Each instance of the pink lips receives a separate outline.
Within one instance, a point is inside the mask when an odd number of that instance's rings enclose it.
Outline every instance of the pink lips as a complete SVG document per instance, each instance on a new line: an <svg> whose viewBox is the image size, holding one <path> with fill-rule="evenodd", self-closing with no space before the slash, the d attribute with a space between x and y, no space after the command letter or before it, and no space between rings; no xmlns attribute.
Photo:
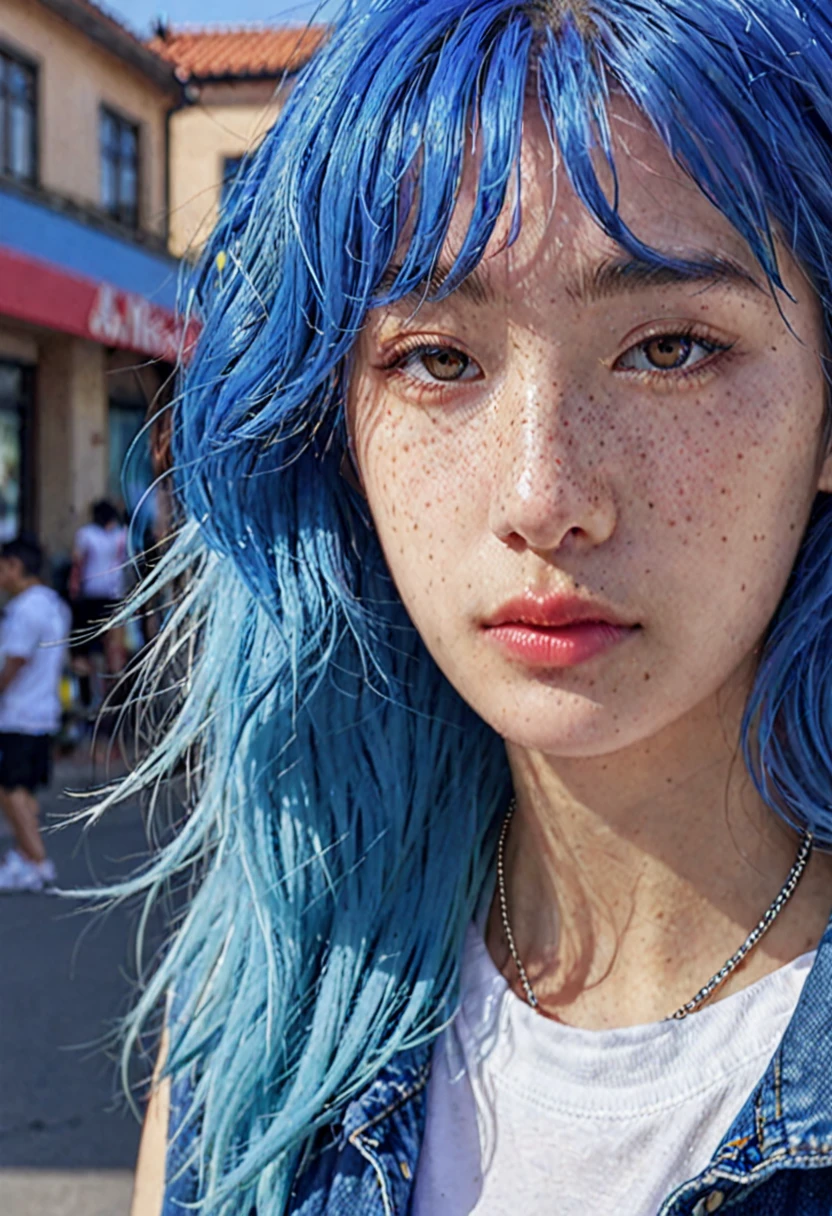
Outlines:
<svg viewBox="0 0 832 1216"><path fill-rule="evenodd" d="M531 665L554 668L566 668L578 665L609 649L634 634L639 627L625 623L607 609L595 603L572 596L552 596L541 599L527 594L507 602L484 623L485 635L508 654Z"/></svg>

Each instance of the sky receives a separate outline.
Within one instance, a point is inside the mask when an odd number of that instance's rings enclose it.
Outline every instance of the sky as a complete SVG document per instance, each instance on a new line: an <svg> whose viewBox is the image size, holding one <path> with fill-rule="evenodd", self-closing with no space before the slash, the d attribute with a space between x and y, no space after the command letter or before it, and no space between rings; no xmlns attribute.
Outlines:
<svg viewBox="0 0 832 1216"><path fill-rule="evenodd" d="M101 0L102 5L140 34L146 35L155 19L164 14L171 25L184 24L210 25L215 24L235 25L250 22L301 22L309 19L318 6L314 0Z"/></svg>

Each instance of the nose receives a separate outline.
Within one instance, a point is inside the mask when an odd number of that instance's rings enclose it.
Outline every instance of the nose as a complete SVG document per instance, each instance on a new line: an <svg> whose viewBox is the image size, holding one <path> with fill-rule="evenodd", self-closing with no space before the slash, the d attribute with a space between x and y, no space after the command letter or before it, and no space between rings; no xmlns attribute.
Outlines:
<svg viewBox="0 0 832 1216"><path fill-rule="evenodd" d="M498 462L492 491L489 522L493 534L514 549L529 548L550 554L566 547L577 552L602 545L616 531L617 511L610 481L604 470L602 419L597 410L580 407L579 395L549 388L545 398L539 388L527 382L519 393L514 393L499 414Z"/></svg>

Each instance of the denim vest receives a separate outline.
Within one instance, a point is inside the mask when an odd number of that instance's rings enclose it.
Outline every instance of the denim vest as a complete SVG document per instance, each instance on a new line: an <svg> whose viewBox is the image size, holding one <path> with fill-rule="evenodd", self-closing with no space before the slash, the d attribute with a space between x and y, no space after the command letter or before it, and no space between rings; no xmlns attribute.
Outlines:
<svg viewBox="0 0 832 1216"><path fill-rule="evenodd" d="M706 1169L667 1197L656 1216L704 1216L719 1211L744 1216L832 1216L832 924L830 920L793 1017L766 1071L731 1125ZM406 1216L410 1209L420 1147L424 1131L431 1050L428 1046L397 1056L346 1110L341 1125L296 1178L288 1216ZM187 1101L187 1084L181 1081L172 1094L168 1187L162 1216L185 1216L183 1205L196 1199L196 1174L181 1168L194 1146L173 1136Z"/></svg>

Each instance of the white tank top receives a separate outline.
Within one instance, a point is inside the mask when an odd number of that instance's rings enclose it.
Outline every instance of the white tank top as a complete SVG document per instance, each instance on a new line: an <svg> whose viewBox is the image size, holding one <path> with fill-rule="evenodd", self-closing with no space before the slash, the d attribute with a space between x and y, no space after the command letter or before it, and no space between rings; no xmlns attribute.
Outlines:
<svg viewBox="0 0 832 1216"><path fill-rule="evenodd" d="M506 1216L510 1214L585 1216L589 1213L614 1213L618 1216L654 1216L669 1193L704 1169L742 1105L763 1073L790 1019L815 955L810 953L687 1019L605 1031L580 1030L543 1018L514 994L492 961L479 931L472 926L467 936L462 973L461 1011L436 1043L427 1100L427 1122L415 1187L413 1216Z"/></svg>

